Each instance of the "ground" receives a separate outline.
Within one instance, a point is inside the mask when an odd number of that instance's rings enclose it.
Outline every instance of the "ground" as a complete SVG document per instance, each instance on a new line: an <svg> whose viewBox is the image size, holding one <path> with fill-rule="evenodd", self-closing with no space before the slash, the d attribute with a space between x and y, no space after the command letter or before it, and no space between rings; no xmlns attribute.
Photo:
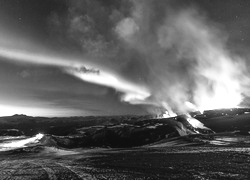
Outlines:
<svg viewBox="0 0 250 180"><path fill-rule="evenodd" d="M74 150L78 153L26 153L10 154L6 153L0 155L0 180L41 180L45 179L54 180L69 180L92 179L126 179L130 180L137 179L195 179L203 180L209 179L250 179L250 148L246 147L176 147L172 148L141 148L119 149L102 149Z"/></svg>

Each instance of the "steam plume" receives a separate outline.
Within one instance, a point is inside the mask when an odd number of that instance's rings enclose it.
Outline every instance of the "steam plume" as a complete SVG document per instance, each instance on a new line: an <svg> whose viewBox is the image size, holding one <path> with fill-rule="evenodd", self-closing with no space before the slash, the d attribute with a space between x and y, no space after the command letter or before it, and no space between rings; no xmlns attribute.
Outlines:
<svg viewBox="0 0 250 180"><path fill-rule="evenodd" d="M239 105L243 99L243 95L248 93L245 91L248 80L244 60L230 53L226 46L226 38L219 29L210 22L195 8L177 9L166 7L164 11L166 15L164 19L158 19L157 24L153 21L156 16L155 13L158 9L154 9L154 4L150 1L143 2L141 1L133 3L135 7L131 18L123 20L117 24L117 31L118 35L127 45L137 49L145 57L145 61L152 71L148 76L151 83L148 84L154 97L154 101L167 110L169 115L174 112L183 113L199 109L199 110L235 107ZM119 31L126 24L134 28L128 28L129 32Z"/></svg>
<svg viewBox="0 0 250 180"><path fill-rule="evenodd" d="M245 73L245 68L243 60L237 57L232 56L225 48L226 48L223 41L217 32L206 24L202 18L198 18L198 13L194 11L183 11L170 19L167 20L166 24L159 29L158 40L159 43L162 48L169 49L175 47L177 50L178 59L188 61L191 65L187 72L190 77L193 87L190 87L191 93L191 100L200 110L209 109L227 108L234 107L240 104L242 100L243 87L246 79ZM188 97L186 101L191 101Z"/></svg>

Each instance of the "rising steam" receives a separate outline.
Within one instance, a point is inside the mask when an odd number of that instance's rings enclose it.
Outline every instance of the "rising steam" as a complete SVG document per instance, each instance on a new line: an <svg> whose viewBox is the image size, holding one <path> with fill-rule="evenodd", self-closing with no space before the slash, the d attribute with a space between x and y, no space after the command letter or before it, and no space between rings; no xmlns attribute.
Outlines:
<svg viewBox="0 0 250 180"><path fill-rule="evenodd" d="M117 24L117 32L120 37L127 45L135 48L144 55L145 61L151 69L151 73L149 77L152 81L148 84L157 103L167 111L165 116L175 116L174 112L181 113L187 113L191 111L224 108L236 107L242 102L248 80L244 60L239 57L232 55L226 47L226 37L210 22L195 9L191 8L179 10L174 10L166 7L166 16L161 23L156 24L150 21L155 15L155 11L149 11L147 7L154 4L140 2L136 2L131 18L123 20ZM126 25L131 28L122 28Z"/></svg>
<svg viewBox="0 0 250 180"><path fill-rule="evenodd" d="M192 101L199 110L225 108L235 107L241 103L243 96L242 96L246 78L245 66L243 60L237 57L232 56L226 49L224 42L215 30L208 26L202 18L198 18L199 14L194 11L183 11L174 16L169 19L167 19L166 24L159 29L158 40L161 47L167 50L175 47L177 51L178 60L188 61L191 65L187 72L190 77L193 87L190 86L191 98L186 97L187 102Z"/></svg>

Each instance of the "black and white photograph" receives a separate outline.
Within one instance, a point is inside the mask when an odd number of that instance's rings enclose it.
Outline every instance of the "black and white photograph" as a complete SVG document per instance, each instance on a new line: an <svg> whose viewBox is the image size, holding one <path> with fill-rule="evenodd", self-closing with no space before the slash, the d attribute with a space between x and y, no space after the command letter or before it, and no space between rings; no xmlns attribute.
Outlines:
<svg viewBox="0 0 250 180"><path fill-rule="evenodd" d="M173 180L235 180L250 179L250 0L0 0L0 180Z"/></svg>

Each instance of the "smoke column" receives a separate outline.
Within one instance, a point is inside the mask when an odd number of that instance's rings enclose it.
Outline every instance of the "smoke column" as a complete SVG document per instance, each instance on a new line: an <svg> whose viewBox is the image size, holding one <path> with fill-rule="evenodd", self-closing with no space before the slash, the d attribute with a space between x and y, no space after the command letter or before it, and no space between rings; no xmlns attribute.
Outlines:
<svg viewBox="0 0 250 180"><path fill-rule="evenodd" d="M194 11L182 11L170 20L167 20L166 24L159 29L158 40L159 43L162 48L169 49L173 47L177 48L178 58L187 61L192 65L188 70L188 74L191 78L193 87L190 87L191 92L191 101L201 110L210 109L227 108L234 107L240 104L243 98L242 95L242 81L246 80L244 61L238 58L231 56L229 52L225 48L223 41L216 32L203 22L202 19L197 18L199 14ZM188 97L186 101L190 101Z"/></svg>
<svg viewBox="0 0 250 180"><path fill-rule="evenodd" d="M243 94L247 96L246 86L249 81L244 60L230 53L226 46L226 37L220 30L195 8L176 9L165 5L160 1L157 6L150 1L135 1L131 17L128 17L122 20L117 24L116 31L122 41L128 46L137 49L145 58L145 62L150 68L151 72L148 76L149 81L148 85L152 92L155 102L167 110L167 114L174 114L173 111L179 113L187 113L191 111L198 110L202 111L210 109L227 108L236 107L243 101ZM159 3L162 3L163 9L159 9ZM157 16L157 9L160 12ZM164 15L164 18L160 18Z"/></svg>

